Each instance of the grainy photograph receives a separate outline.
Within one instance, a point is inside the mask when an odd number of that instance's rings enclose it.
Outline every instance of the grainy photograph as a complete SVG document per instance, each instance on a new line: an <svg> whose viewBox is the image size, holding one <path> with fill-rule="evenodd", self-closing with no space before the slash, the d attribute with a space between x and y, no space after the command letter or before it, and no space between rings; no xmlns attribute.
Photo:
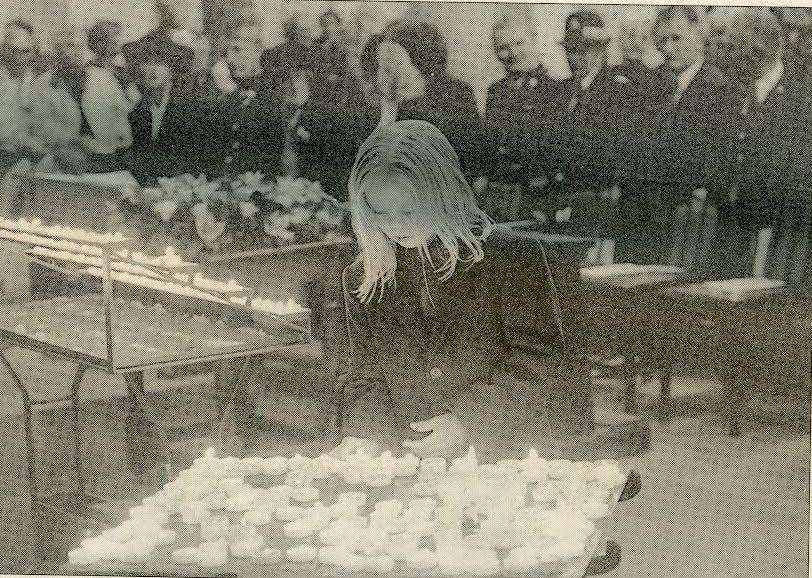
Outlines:
<svg viewBox="0 0 812 578"><path fill-rule="evenodd" d="M435 577L798 578L809 569L810 377L812 330L812 8L584 4L267 0L2 0L0 15L0 572L19 574L203 577Z"/></svg>

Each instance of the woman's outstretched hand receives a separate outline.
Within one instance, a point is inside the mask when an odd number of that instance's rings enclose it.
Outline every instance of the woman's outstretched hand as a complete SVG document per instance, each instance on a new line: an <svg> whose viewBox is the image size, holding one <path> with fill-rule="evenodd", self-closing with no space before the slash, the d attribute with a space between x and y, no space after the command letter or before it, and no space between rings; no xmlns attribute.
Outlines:
<svg viewBox="0 0 812 578"><path fill-rule="evenodd" d="M403 446L421 458L430 457L451 457L457 455L461 448L465 447L468 440L468 435L464 426L457 416L451 413L446 413L424 421L410 424L411 429L417 432L429 434L423 438L415 441L405 439Z"/></svg>

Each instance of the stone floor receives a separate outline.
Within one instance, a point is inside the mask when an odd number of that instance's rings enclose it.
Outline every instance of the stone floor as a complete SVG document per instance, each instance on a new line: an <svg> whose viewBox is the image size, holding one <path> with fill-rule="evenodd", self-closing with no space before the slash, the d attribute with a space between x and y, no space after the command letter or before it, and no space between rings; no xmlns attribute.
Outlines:
<svg viewBox="0 0 812 578"><path fill-rule="evenodd" d="M649 450L621 460L641 473L644 488L636 498L617 507L607 535L623 548L622 564L611 574L619 578L663 577L795 577L807 575L810 437L807 425L763 422L746 417L742 437L729 438L716 382L681 376L675 382L675 395L692 401L679 404L680 413L669 425L652 421ZM128 406L122 381L99 374L89 374L82 395L84 402L81 413L87 490L99 499L91 515L75 516L61 496L76 485L67 407L45 406L37 414L35 424L37 471L41 506L30 508L19 396L4 373L0 374L0 468L0 566L0 573L54 572L67 553L83 537L119 519L130 503L154 491L164 476L172 476L218 440L210 425L216 412L206 386L206 377L181 379L158 386L150 380L151 400L168 424L184 425L184 431L169 435L158 468L137 476L128 472L126 456L128 444L135 447L144 440L128 439L126 419ZM312 421L324 408L303 402L291 422L301 424L309 436L270 430L257 435L243 451L280 453L332 443ZM49 361L19 353L12 360L39 396L61 395L68 376ZM604 379L597 386L599 415L617 415L618 384ZM611 455L614 451L604 437L592 437L594 455ZM657 388L651 385L643 388L644 403Z"/></svg>

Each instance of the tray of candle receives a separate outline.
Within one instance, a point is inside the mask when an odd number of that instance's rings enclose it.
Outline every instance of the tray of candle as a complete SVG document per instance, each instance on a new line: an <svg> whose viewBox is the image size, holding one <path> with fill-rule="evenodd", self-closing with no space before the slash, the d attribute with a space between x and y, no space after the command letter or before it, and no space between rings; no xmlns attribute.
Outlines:
<svg viewBox="0 0 812 578"><path fill-rule="evenodd" d="M267 328L258 328L249 315L237 313L229 316L211 317L201 314L193 314L165 307L159 302L149 305L134 299L114 298L111 303L112 368L108 354L108 341L105 326L105 305L101 294L89 294L0 305L0 339L69 357L74 357L97 366L124 372L152 366L166 366L198 360L212 360L244 355L248 352L259 354L306 341L307 336L300 331L277 325L272 332Z"/></svg>
<svg viewBox="0 0 812 578"><path fill-rule="evenodd" d="M341 447L313 458L300 455L244 458L218 458L212 448L156 493L129 510L129 518L96 536L88 537L69 553L68 565L61 570L68 573L214 575L226 572L242 576L330 576L341 575L440 576L582 576L599 543L602 525L616 503L627 480L615 461L581 462L542 459L532 448L524 459L480 464L472 447L466 455L449 462L439 457L420 460L411 453L397 457L390 452L344 451Z"/></svg>

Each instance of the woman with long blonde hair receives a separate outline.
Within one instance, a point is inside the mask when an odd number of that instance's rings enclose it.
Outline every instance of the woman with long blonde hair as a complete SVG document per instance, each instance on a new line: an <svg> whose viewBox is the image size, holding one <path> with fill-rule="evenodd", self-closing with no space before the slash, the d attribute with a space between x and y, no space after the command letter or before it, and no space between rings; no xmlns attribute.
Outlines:
<svg viewBox="0 0 812 578"><path fill-rule="evenodd" d="M379 126L360 147L348 182L353 225L360 250L357 260L344 271L343 281L351 349L349 370L343 375L343 399L352 401L347 419L355 411L349 430L360 428L362 437L397 438L419 456L452 456L464 447L476 425L517 417L495 403L496 373L513 375L506 387L523 387L522 404L526 409L539 409L538 396L544 376L533 368L533 361L564 348L555 293L543 250L539 244L505 235L477 205L472 190L461 171L458 156L444 135L432 124L414 119ZM358 412L358 403L368 397L379 401ZM385 423L374 423L382 417L389 418Z"/></svg>

